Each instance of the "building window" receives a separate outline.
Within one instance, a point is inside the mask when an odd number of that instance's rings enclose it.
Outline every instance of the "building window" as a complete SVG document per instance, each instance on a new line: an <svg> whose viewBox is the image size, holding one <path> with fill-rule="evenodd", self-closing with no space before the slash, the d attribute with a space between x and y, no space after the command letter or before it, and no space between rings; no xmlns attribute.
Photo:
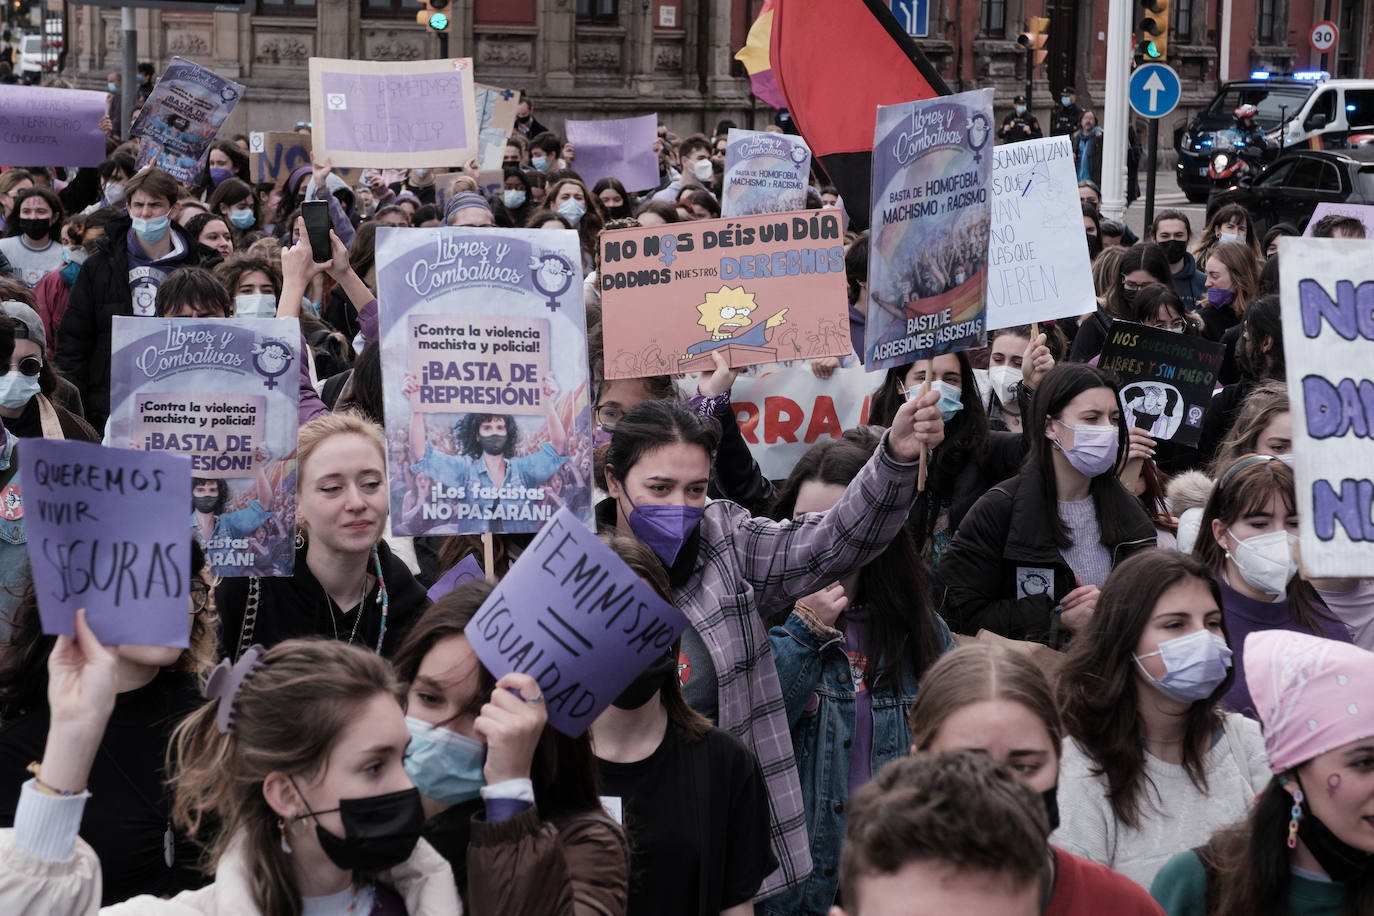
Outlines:
<svg viewBox="0 0 1374 916"><path fill-rule="evenodd" d="M1006 4L1005 0L981 0L980 7L980 31L984 36L993 37L1005 37L1005 24Z"/></svg>
<svg viewBox="0 0 1374 916"><path fill-rule="evenodd" d="M1260 0L1258 7L1258 40L1260 44L1268 45L1273 44L1275 37L1276 11L1277 0Z"/></svg>
<svg viewBox="0 0 1374 916"><path fill-rule="evenodd" d="M259 0L259 15L278 16L306 16L313 17L317 14L315 0Z"/></svg>
<svg viewBox="0 0 1374 916"><path fill-rule="evenodd" d="M1348 78L1356 78L1360 76L1360 58L1362 39L1360 17L1359 0L1348 0L1341 6L1338 20L1339 42L1336 51L1334 72L1337 77Z"/></svg>
<svg viewBox="0 0 1374 916"><path fill-rule="evenodd" d="M618 23L617 0L576 0L576 20L580 23L606 25L614 25Z"/></svg>
<svg viewBox="0 0 1374 916"><path fill-rule="evenodd" d="M401 19L414 20L419 10L413 0L363 0L361 14L363 18L374 19Z"/></svg>
<svg viewBox="0 0 1374 916"><path fill-rule="evenodd" d="M1192 40L1192 0L1176 0L1172 10L1171 21L1174 31L1173 40L1180 44L1189 44Z"/></svg>

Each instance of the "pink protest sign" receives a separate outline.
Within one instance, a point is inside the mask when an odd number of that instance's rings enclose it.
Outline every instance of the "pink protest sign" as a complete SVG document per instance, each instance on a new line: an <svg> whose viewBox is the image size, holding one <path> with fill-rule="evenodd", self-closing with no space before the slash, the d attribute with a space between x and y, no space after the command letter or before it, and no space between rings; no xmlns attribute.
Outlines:
<svg viewBox="0 0 1374 916"><path fill-rule="evenodd" d="M189 638L190 528L186 522L186 495L191 489L191 462L181 455L107 448L92 443L27 438L19 452L28 547L44 633L74 635L74 612L85 607L92 629L103 644L187 647Z"/></svg>
<svg viewBox="0 0 1374 916"><path fill-rule="evenodd" d="M492 592L464 631L483 664L497 679L516 670L538 680L545 699L550 724L569 737L581 736L594 719L647 667L665 653L688 623L679 610L662 598L573 514L565 509L551 519Z"/></svg>
<svg viewBox="0 0 1374 916"><path fill-rule="evenodd" d="M312 137L316 156L329 158L335 166L389 168L420 168L464 165L477 154L479 138L471 60L466 58L434 61L380 62L310 58Z"/></svg>

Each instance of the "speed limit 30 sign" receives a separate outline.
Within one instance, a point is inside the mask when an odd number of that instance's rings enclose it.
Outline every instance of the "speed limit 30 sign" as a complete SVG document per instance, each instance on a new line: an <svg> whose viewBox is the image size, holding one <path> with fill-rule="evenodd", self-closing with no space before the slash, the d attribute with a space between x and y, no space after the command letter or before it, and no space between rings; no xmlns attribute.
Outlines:
<svg viewBox="0 0 1374 916"><path fill-rule="evenodd" d="M1328 21L1320 21L1313 26L1310 35L1310 43L1312 48L1319 52L1327 52L1334 48L1337 42L1338 30L1334 22Z"/></svg>

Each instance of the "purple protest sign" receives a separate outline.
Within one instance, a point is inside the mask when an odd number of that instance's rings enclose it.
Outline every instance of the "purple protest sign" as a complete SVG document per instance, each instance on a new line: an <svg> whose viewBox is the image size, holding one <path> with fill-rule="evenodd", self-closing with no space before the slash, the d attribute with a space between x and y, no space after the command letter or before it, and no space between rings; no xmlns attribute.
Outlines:
<svg viewBox="0 0 1374 916"><path fill-rule="evenodd" d="M544 695L550 724L569 737L581 736L596 717L645 669L671 646L688 623L680 611L651 588L572 514L564 509L543 528L472 618L465 632L480 660L497 679L515 670L536 678Z"/></svg>
<svg viewBox="0 0 1374 916"><path fill-rule="evenodd" d="M631 192L657 187L659 180L657 157L652 147L657 134L657 115L646 115L642 117L593 121L565 121L567 139L574 149L573 167L590 188L603 177L615 177Z"/></svg>
<svg viewBox="0 0 1374 916"><path fill-rule="evenodd" d="M431 602L436 602L459 586L469 581L480 580L484 579L484 573L480 565L471 553L463 558L437 581L427 592L427 596Z"/></svg>
<svg viewBox="0 0 1374 916"><path fill-rule="evenodd" d="M130 136L139 140L136 169L151 165L166 171L182 184L195 185L201 180L207 150L219 128L242 96L243 86L191 61L175 56L143 106L130 131Z"/></svg>
<svg viewBox="0 0 1374 916"><path fill-rule="evenodd" d="M19 473L23 481L26 533L43 632L74 636L74 613L84 606L92 629L103 644L187 647L189 635L190 530L185 521L186 494L191 487L191 462L185 456L108 448L86 442L27 438L19 449Z"/></svg>
<svg viewBox="0 0 1374 916"><path fill-rule="evenodd" d="M414 168L465 165L478 152L478 128L470 59L405 62L377 62L310 58L310 74L313 144L316 157L331 159L333 165L385 168Z"/></svg>
<svg viewBox="0 0 1374 916"><path fill-rule="evenodd" d="M721 204L723 217L730 217L801 210L805 208L811 161L811 151L800 136L730 128L728 134Z"/></svg>
<svg viewBox="0 0 1374 916"><path fill-rule="evenodd" d="M0 93L0 166L24 166L39 161L49 162L58 161L75 166L97 166L105 159L105 135L98 125L105 113L106 94L94 91L15 85Z"/></svg>

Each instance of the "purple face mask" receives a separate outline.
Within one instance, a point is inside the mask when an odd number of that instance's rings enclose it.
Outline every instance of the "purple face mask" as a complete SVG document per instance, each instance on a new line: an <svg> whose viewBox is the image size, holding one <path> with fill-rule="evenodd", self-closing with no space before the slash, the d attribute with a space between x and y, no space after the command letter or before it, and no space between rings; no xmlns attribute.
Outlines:
<svg viewBox="0 0 1374 916"><path fill-rule="evenodd" d="M632 532L661 559L667 568L672 566L685 542L697 528L705 510L700 507L669 504L650 504L637 507L626 493L626 499L630 501L631 509L628 519Z"/></svg>
<svg viewBox="0 0 1374 916"><path fill-rule="evenodd" d="M214 187L218 187L222 182L234 176L232 170L221 168L211 168L209 171L211 182Z"/></svg>
<svg viewBox="0 0 1374 916"><path fill-rule="evenodd" d="M597 448L612 441L612 433L598 426L593 439L593 449Z"/></svg>

